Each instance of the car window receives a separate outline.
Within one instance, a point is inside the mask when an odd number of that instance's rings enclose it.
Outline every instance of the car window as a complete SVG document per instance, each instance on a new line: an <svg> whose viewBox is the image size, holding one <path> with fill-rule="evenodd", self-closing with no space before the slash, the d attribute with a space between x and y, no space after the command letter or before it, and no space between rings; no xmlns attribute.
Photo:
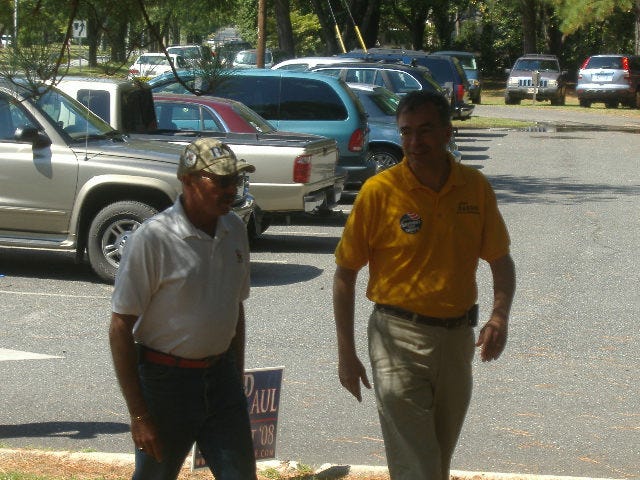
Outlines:
<svg viewBox="0 0 640 480"><path fill-rule="evenodd" d="M346 119L348 115L343 101L334 89L328 84L318 80L303 78L282 78L282 95L279 119L284 120L322 120L333 121Z"/></svg>
<svg viewBox="0 0 640 480"><path fill-rule="evenodd" d="M338 68L324 68L319 70L318 69L318 73L329 75L333 77L339 78L341 73L342 69Z"/></svg>
<svg viewBox="0 0 640 480"><path fill-rule="evenodd" d="M421 86L419 82L414 78L410 75L405 72L398 71L392 70L388 70L387 74L392 84L392 91L399 93L406 93L410 91L416 90L420 90Z"/></svg>
<svg viewBox="0 0 640 480"><path fill-rule="evenodd" d="M622 67L622 57L591 57L586 67L590 69L600 68L621 69Z"/></svg>
<svg viewBox="0 0 640 480"><path fill-rule="evenodd" d="M224 82L213 92L215 95L233 99L243 103L267 120L274 120L279 118L279 110L278 106L280 97L280 77L258 77L238 75L231 77L230 81Z"/></svg>
<svg viewBox="0 0 640 480"><path fill-rule="evenodd" d="M275 129L270 123L255 112L243 104L235 104L233 108L236 113L240 116L248 123L254 127L257 131L263 133L267 133L275 131Z"/></svg>
<svg viewBox="0 0 640 480"><path fill-rule="evenodd" d="M77 93L77 100L81 102L84 105L107 122L111 122L110 113L110 101L111 93L107 91L87 89L79 89Z"/></svg>
<svg viewBox="0 0 640 480"><path fill-rule="evenodd" d="M4 96L0 96L0 140L14 140L15 131L17 128L32 127L36 127L35 122L31 120L30 116L12 99Z"/></svg>
<svg viewBox="0 0 640 480"><path fill-rule="evenodd" d="M433 77L440 85L453 81L451 69L449 62L443 59L431 58L426 57L425 62Z"/></svg>
<svg viewBox="0 0 640 480"><path fill-rule="evenodd" d="M61 132L67 135L73 140L85 140L87 137L108 135L114 131L110 126L97 116L91 113L87 114L86 109L79 107L77 103L61 93L55 90L50 90L37 98L36 104L43 114L47 115L54 126Z"/></svg>
<svg viewBox="0 0 640 480"><path fill-rule="evenodd" d="M477 65L476 60L474 57L470 56L456 56L459 62L463 69L468 70L477 70Z"/></svg>

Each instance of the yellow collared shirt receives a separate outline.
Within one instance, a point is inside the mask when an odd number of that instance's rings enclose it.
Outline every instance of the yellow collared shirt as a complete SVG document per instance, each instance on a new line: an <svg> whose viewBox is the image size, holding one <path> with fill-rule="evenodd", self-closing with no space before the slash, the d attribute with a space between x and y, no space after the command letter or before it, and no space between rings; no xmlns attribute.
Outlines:
<svg viewBox="0 0 640 480"><path fill-rule="evenodd" d="M366 296L373 302L394 305L420 314L437 317L451 317L463 315L477 300L476 272L479 259L491 261L509 253L510 240L492 188L484 176L476 169L456 163L451 156L451 173L443 188L437 193L421 184L410 170L406 159L399 164L369 179L359 192L335 253L337 265L356 271L369 264L369 279Z"/></svg>

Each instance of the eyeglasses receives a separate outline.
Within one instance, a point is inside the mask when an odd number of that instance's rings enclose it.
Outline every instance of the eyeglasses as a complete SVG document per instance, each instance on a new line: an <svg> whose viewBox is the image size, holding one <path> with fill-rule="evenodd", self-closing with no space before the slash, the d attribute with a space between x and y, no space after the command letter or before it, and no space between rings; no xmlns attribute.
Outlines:
<svg viewBox="0 0 640 480"><path fill-rule="evenodd" d="M245 181L244 175L237 174L227 175L219 175L204 173L200 174L200 178L205 179L210 182L215 183L219 188L224 189L234 186L238 187L243 185Z"/></svg>
<svg viewBox="0 0 640 480"><path fill-rule="evenodd" d="M427 136L432 134L438 130L445 127L447 125L424 125L414 130L407 128L402 128L398 131L403 139L407 139L413 136L420 138Z"/></svg>

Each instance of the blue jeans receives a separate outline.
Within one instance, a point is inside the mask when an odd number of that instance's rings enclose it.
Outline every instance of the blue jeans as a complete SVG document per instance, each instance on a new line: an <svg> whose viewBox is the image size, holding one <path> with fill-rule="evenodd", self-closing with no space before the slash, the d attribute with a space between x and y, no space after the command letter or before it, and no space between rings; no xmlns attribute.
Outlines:
<svg viewBox="0 0 640 480"><path fill-rule="evenodd" d="M192 445L196 442L216 480L251 480L256 478L256 467L246 400L241 379L235 364L233 352L229 351L212 367L205 369L189 369L146 363L139 364L139 373L146 402L158 429L162 444L163 461L159 463L152 457L141 451L136 451L136 465L133 480L172 480L176 478Z"/></svg>

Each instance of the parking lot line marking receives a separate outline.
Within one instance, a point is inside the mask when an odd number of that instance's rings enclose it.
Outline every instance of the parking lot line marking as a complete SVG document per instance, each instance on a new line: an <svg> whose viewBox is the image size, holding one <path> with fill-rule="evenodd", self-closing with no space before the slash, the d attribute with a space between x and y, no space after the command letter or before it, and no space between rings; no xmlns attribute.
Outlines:
<svg viewBox="0 0 640 480"><path fill-rule="evenodd" d="M5 349L0 348L0 361L21 360L36 360L43 359L62 358L64 357L41 354L30 352L21 351Z"/></svg>

